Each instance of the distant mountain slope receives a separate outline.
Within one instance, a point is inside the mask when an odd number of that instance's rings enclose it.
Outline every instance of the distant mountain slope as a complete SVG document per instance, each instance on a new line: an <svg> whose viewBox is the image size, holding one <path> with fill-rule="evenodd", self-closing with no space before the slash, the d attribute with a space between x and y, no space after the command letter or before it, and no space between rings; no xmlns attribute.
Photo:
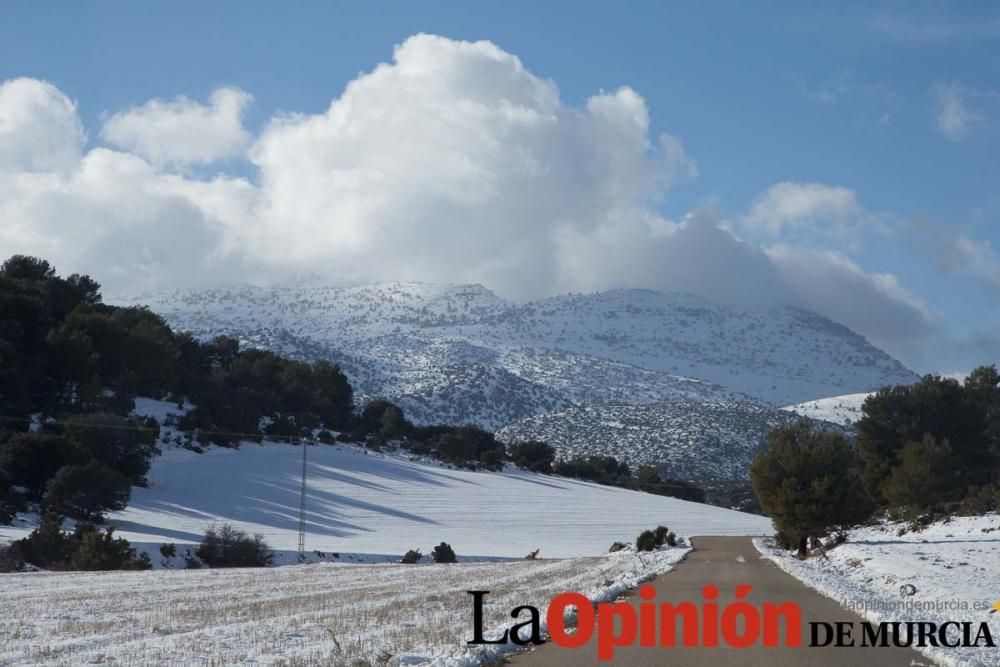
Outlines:
<svg viewBox="0 0 1000 667"><path fill-rule="evenodd" d="M118 303L147 304L174 326L205 337L225 333L253 344L307 359L328 358L340 362L362 395L380 395L404 404L417 423L450 419L496 428L517 419L578 404L658 403L680 401L754 401L782 405L838 394L869 391L887 383L908 383L917 376L849 329L807 311L793 308L758 310L718 304L690 295L631 290L553 297L523 304L507 302L481 286L394 283L355 287L290 286L267 289L247 286L136 295Z"/></svg>
<svg viewBox="0 0 1000 667"><path fill-rule="evenodd" d="M872 394L869 392L865 392L818 399L784 407L783 409L809 418L823 420L839 424L850 425L857 421L862 415L862 406L866 398Z"/></svg>
<svg viewBox="0 0 1000 667"><path fill-rule="evenodd" d="M724 480L745 478L755 452L766 443L767 433L773 428L797 421L800 417L788 411L750 403L668 403L662 404L611 406L583 406L564 411L533 416L502 428L497 435L504 441L541 440L549 442L565 456L611 455L633 466L654 465L666 476L683 479Z"/></svg>

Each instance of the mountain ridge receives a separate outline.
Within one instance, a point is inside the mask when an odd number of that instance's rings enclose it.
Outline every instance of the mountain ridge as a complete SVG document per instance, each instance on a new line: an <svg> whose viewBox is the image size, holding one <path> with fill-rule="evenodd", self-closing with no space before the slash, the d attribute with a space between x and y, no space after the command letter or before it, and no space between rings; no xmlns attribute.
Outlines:
<svg viewBox="0 0 1000 667"><path fill-rule="evenodd" d="M250 346L266 348L303 361L327 359L341 365L362 402L378 396L396 402L414 423L472 423L499 433L506 439L548 439L563 455L610 454L632 464L651 464L672 475L691 478L741 478L754 452L762 446L768 429L797 418L776 408L829 396L870 391L883 385L913 382L918 376L848 328L809 311L791 307L745 308L685 294L636 289L556 296L523 303L507 301L480 284L386 283L348 287L294 285L269 288L242 286L148 294L117 300L121 305L148 305L172 326L205 338L225 333Z"/></svg>

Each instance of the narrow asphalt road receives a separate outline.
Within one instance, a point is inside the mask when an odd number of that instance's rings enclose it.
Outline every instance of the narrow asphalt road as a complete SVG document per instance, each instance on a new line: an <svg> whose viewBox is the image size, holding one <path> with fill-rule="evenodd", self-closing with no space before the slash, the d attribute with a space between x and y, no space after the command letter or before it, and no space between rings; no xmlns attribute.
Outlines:
<svg viewBox="0 0 1000 667"><path fill-rule="evenodd" d="M616 649L613 661L599 661L597 657L596 630L590 644L576 649L562 648L550 642L533 650L514 655L510 662L521 667L565 667L585 665L604 665L706 667L737 665L768 667L855 667L861 665L878 665L882 667L933 665L933 661L912 650L897 648L833 647L809 648L808 622L813 621L833 622L849 620L859 624L862 619L831 600L810 589L762 557L754 547L750 538L732 537L702 537L692 539L694 550L670 572L662 575L652 582L657 591L656 602L693 601L700 607L703 601L702 588L710 582L719 588L720 611L732 599L737 585L749 584L754 588L746 599L759 609L764 602L795 601L801 609L804 634L802 648L764 648L761 643L742 649L723 646L712 648L642 648L637 645ZM853 625L854 635L860 644L861 625ZM636 596L632 597L634 603L642 601Z"/></svg>

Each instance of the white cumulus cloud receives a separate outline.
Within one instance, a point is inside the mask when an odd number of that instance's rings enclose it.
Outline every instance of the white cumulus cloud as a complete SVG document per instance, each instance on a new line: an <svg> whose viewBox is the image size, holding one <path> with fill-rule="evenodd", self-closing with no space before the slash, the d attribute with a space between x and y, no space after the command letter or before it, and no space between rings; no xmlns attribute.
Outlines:
<svg viewBox="0 0 1000 667"><path fill-rule="evenodd" d="M818 183L781 182L771 187L756 198L743 221L746 226L765 230L773 235L778 235L786 228L812 223L821 220L844 222L857 219L863 212L854 192L848 188L831 186Z"/></svg>
<svg viewBox="0 0 1000 667"><path fill-rule="evenodd" d="M142 105L115 114L106 120L101 131L101 138L109 144L131 152L157 165L204 164L240 155L251 141L251 135L242 125L243 113L252 100L251 95L237 88L219 88L211 94L208 105L181 96L171 101L151 100Z"/></svg>
<svg viewBox="0 0 1000 667"><path fill-rule="evenodd" d="M76 112L76 104L50 83L28 78L18 78L0 84L0 170L10 172L16 171L37 172L61 171L72 168L79 162L86 135Z"/></svg>
<svg viewBox="0 0 1000 667"><path fill-rule="evenodd" d="M652 134L645 99L629 87L595 94L581 106L567 105L554 82L532 74L517 57L488 42L466 42L419 34L396 47L391 60L352 80L321 114L278 114L253 138L242 126L242 114L250 96L234 89L216 90L207 106L181 97L171 102L154 101L109 117L100 135L105 144L84 152L85 137L73 103L49 84L21 79L0 87L0 135L18 138L12 149L0 141L0 254L31 253L51 259L62 272L89 272L113 290L237 280L257 283L305 272L334 283L398 280L480 282L511 298L530 298L571 291L640 287L698 293L711 298L765 305L792 303L835 318L895 351L905 350L912 335L932 325L923 304L886 276L867 273L845 257L789 246L768 248L741 238L717 210L702 209L673 221L657 211L672 182L697 177L697 167L677 137ZM847 219L863 211L852 191L813 183L779 183L754 201L741 229L787 230L814 218ZM243 154L250 178L221 175L205 181L180 168Z"/></svg>

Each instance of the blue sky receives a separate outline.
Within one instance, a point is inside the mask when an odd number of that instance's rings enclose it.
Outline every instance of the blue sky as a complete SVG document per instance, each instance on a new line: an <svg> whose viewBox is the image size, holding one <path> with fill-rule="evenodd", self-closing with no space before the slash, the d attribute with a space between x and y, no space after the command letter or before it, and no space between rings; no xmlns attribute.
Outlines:
<svg viewBox="0 0 1000 667"><path fill-rule="evenodd" d="M419 32L458 40L489 40L539 79L553 82L566 109L582 109L593 95L627 86L644 99L652 152L663 133L683 143L684 172L645 203L657 215L674 222L708 205L741 240L766 248L781 244L835 252L871 275L890 274L922 312L920 342L895 331L861 331L921 370L955 371L999 356L1000 252L1000 11L994 3L757 3L401 2L342 3L73 3L6 2L0 29L0 81L24 77L48 82L74 103L86 137L83 151L106 145L156 161L131 142L101 131L111 116L156 98L169 101L180 95L203 105L220 86L252 94L239 115L251 143L263 135L276 114L323 115L349 82L393 58L393 47ZM778 183L817 184L850 192L854 204L834 214L825 209L770 229L767 224L740 224L763 194ZM261 162L233 152L210 160L177 160L159 169L192 181L210 180L220 173L257 184L265 177ZM385 269L377 278L422 278L418 267L397 277ZM863 312L840 318L856 328L867 318ZM456 281L478 273L456 272ZM610 279L592 286L618 286Z"/></svg>

